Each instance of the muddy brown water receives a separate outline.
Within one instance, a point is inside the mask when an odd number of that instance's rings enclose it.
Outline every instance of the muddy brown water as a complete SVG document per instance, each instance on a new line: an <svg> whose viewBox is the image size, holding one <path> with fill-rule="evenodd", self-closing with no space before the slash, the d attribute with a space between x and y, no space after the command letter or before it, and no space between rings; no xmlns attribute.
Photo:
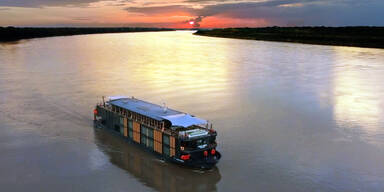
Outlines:
<svg viewBox="0 0 384 192"><path fill-rule="evenodd" d="M136 33L84 35L33 39L0 44L0 191L247 191L384 191L384 50L378 49L312 45L192 36L192 32L177 32ZM210 121L218 132L218 150L224 155L216 168L208 171L191 170L165 162L104 130L94 129L92 121L92 111L95 103L99 102L102 95L128 95L160 104L165 102L168 107L187 112Z"/></svg>

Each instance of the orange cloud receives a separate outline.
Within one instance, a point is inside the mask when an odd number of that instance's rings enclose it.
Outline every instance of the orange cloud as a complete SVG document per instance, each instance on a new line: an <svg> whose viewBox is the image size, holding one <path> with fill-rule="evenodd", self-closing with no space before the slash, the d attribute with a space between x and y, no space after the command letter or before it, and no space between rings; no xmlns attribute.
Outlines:
<svg viewBox="0 0 384 192"><path fill-rule="evenodd" d="M384 25L383 12L384 1L374 0L370 3L362 4L357 0L341 1L324 0L320 2L316 0L233 0L182 0L158 1L152 0L140 1L118 0L19 0L0 0L0 26L103 26L173 27L182 28L200 27L205 28L228 27L254 27L276 25L284 26L305 25L324 25L328 26L347 25ZM193 20L193 25L188 23Z"/></svg>

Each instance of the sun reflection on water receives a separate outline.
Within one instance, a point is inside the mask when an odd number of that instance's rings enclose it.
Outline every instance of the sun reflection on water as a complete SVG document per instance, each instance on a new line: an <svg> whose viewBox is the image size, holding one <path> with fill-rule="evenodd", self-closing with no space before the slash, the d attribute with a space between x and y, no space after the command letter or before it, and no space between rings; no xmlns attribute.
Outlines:
<svg viewBox="0 0 384 192"><path fill-rule="evenodd" d="M383 82L384 78L381 74L374 71L380 63L374 62L370 62L365 58L371 54L375 55L375 49L348 48L344 47L336 47L336 57L338 65L334 67L333 82L333 87L334 117L337 124L341 127L348 127L352 128L359 127L368 136L377 134L384 131L380 129L380 124L383 120L384 111L383 110L382 101L384 90L381 82Z"/></svg>
<svg viewBox="0 0 384 192"><path fill-rule="evenodd" d="M232 99L226 96L233 94L232 74L234 66L230 65L230 59L231 49L226 46L216 46L216 43L221 44L226 44L229 39L210 39L209 44L203 39L209 37L202 37L190 35L191 31L181 31L179 32L168 32L125 34L113 34L99 35L97 39L92 36L86 36L82 38L89 38L89 45L84 45L84 49L93 49L79 56L84 58L84 63L94 61L90 66L96 74L88 74L87 76L97 78L98 84L94 88L88 85L87 89L92 89L96 92L107 95L119 94L132 95L142 99L151 100L152 102L160 104L165 102L172 107L179 107L188 108L185 106L186 100L199 105L203 109L206 103L214 103L219 97L223 100ZM209 109L212 110L217 109L225 103L222 102ZM105 43L113 44L107 49L103 47ZM84 73L89 73L88 70L83 70ZM182 97L184 100L177 100Z"/></svg>

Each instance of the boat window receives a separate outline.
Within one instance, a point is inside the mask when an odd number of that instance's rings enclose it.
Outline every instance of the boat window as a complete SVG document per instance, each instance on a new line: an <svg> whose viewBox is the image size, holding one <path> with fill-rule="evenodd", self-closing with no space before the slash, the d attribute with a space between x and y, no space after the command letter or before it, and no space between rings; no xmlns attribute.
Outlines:
<svg viewBox="0 0 384 192"><path fill-rule="evenodd" d="M141 139L141 144L146 145L147 143L146 144L147 138L148 137L142 136Z"/></svg>
<svg viewBox="0 0 384 192"><path fill-rule="evenodd" d="M147 132L148 128L142 125L141 126L141 134L147 136Z"/></svg>
<svg viewBox="0 0 384 192"><path fill-rule="evenodd" d="M134 130L130 129L128 131L128 136L131 138L133 138L133 131Z"/></svg>
<svg viewBox="0 0 384 192"><path fill-rule="evenodd" d="M170 148L168 146L164 145L163 146L163 154L167 156L171 155L170 154Z"/></svg>
<svg viewBox="0 0 384 192"><path fill-rule="evenodd" d="M170 145L170 139L168 135L163 135L163 143L167 145Z"/></svg>
<svg viewBox="0 0 384 192"><path fill-rule="evenodd" d="M147 136L152 139L153 139L154 136L153 129L150 129L149 127Z"/></svg>
<svg viewBox="0 0 384 192"><path fill-rule="evenodd" d="M152 149L153 149L153 142L155 142L151 139L146 140L149 141L147 143L147 147L148 147Z"/></svg>
<svg viewBox="0 0 384 192"><path fill-rule="evenodd" d="M198 146L201 145L208 144L208 140L206 139L200 139L196 141L196 145Z"/></svg>
<svg viewBox="0 0 384 192"><path fill-rule="evenodd" d="M182 146L188 149L188 148L191 149L195 149L199 147L200 146L208 144L208 138L202 138L204 139L200 139L191 141L183 141L181 142L181 146Z"/></svg>
<svg viewBox="0 0 384 192"><path fill-rule="evenodd" d="M132 120L129 120L128 123L128 128L131 129L133 128L133 124Z"/></svg>

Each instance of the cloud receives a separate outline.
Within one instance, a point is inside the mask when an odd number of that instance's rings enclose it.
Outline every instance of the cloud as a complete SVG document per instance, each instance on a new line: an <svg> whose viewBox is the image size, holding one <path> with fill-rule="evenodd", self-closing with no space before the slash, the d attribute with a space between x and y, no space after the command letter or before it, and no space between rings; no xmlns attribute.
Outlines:
<svg viewBox="0 0 384 192"><path fill-rule="evenodd" d="M202 22L202 21L205 16L198 16L198 17L191 19L190 19L185 22L192 24L194 28L195 27L200 27L200 22Z"/></svg>
<svg viewBox="0 0 384 192"><path fill-rule="evenodd" d="M177 12L194 13L196 9L188 7L184 5L170 5L168 6L158 6L134 7L128 7L124 9L131 13L138 13L148 15L162 15L164 14Z"/></svg>
<svg viewBox="0 0 384 192"><path fill-rule="evenodd" d="M11 7L34 7L53 6L59 6L78 5L86 5L90 3L95 2L102 1L100 0L0 0L0 6Z"/></svg>
<svg viewBox="0 0 384 192"><path fill-rule="evenodd" d="M146 15L151 15L162 14L172 12L185 12L197 18L201 18L212 16L226 18L249 19L263 19L268 21L272 25L329 25L333 26L342 25L384 25L384 20L382 20L384 13L381 9L384 7L384 1L380 0L269 0L271 1L253 2L242 2L220 3L210 4L197 9L187 5L158 6L148 7L129 7L125 9L130 12L140 13ZM205 1L207 0L187 0L190 2Z"/></svg>
<svg viewBox="0 0 384 192"><path fill-rule="evenodd" d="M190 3L204 3L202 4L209 3L215 3L230 2L238 2L245 1L247 0L186 0L183 2ZM249 2L253 0L249 0L246 2ZM259 1L261 0L257 0L255 1Z"/></svg>
<svg viewBox="0 0 384 192"><path fill-rule="evenodd" d="M384 6L384 2L379 0L373 0L369 1L361 0L325 0L321 1L315 0L277 0L275 1L271 1L255 3L240 3L222 4L206 6L200 13L202 15L220 15L223 17L251 19L263 18L268 20L272 23L278 25L383 25L384 23L382 19L384 16L384 12L381 10Z"/></svg>
<svg viewBox="0 0 384 192"><path fill-rule="evenodd" d="M87 17L73 17L72 20L79 21L90 21L91 19Z"/></svg>
<svg viewBox="0 0 384 192"><path fill-rule="evenodd" d="M284 5L296 4L298 3L305 4L312 3L319 0L270 0L272 1L252 2L228 3L217 4L205 6L205 7L197 12L201 15L208 16L221 14L225 15L229 13L238 18L243 18L245 17L254 18L262 16L269 15L265 10L274 12L281 11L288 9L287 7L284 7Z"/></svg>
<svg viewBox="0 0 384 192"><path fill-rule="evenodd" d="M189 0L186 2L208 2L206 1L214 2L217 4L207 5L201 8L194 8L190 6L186 5L178 5L156 6L144 6L130 7L124 8L130 12L139 13L149 15L153 15L166 13L171 12L178 12L182 11L187 12L193 14L197 16L209 16L218 14L226 12L231 12L241 10L239 11L246 10L250 10L255 11L260 8L267 7L278 7L284 5L294 4L301 3L307 3L317 1L315 0L282 0L258 1L254 2L254 1L223 3L216 3L218 2L222 2L224 1L210 0Z"/></svg>
<svg viewBox="0 0 384 192"><path fill-rule="evenodd" d="M170 1L158 0L148 0L144 1L132 0L0 0L0 11L3 15L0 18L0 22L8 24L8 23L22 21L21 23L27 23L34 19L32 17L43 18L52 22L58 22L63 18L69 19L75 23L82 20L87 21L83 18L93 18L88 22L104 20L102 23L106 25L110 22L127 22L131 23L138 22L137 24L146 25L146 21L154 26L163 25L170 21L172 25L187 26L187 22L194 21L196 27L201 26L211 26L215 26L214 23L225 23L225 26L239 26L242 22L251 26L257 26L251 21L263 21L263 25L279 25L283 26L302 25L328 25L332 26L359 25L367 25L384 26L384 13L382 10L384 7L384 0L174 0ZM21 14L20 18L15 16L11 22L6 19L8 13L9 7L30 7L34 8L47 7L45 12L40 9L15 10L11 13L14 15ZM66 6L71 6L75 7L84 6L95 2L100 2L94 10L88 9L74 10L68 15ZM56 6L65 13L59 18L52 15L54 8L50 6ZM29 14L31 17L25 17Z"/></svg>

